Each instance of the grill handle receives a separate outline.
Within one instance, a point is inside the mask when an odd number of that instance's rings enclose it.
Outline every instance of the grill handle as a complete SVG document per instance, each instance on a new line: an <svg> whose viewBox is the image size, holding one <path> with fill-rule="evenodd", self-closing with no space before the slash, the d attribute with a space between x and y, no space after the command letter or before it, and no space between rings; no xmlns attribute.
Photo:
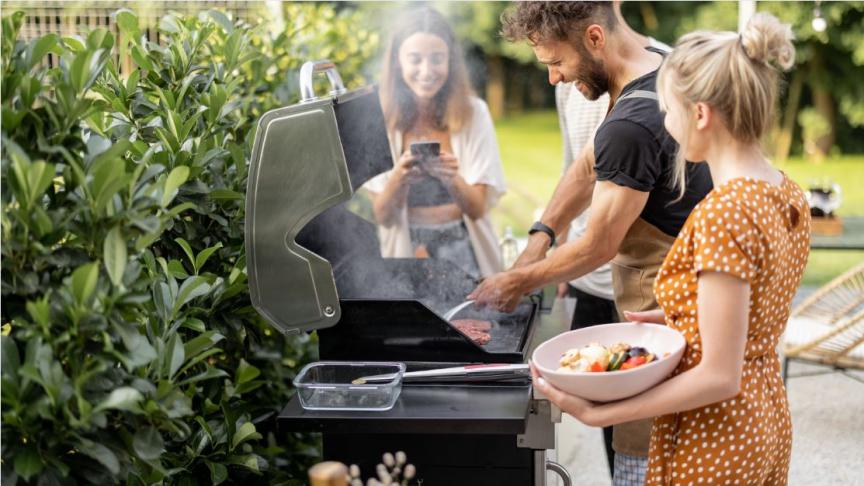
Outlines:
<svg viewBox="0 0 864 486"><path fill-rule="evenodd" d="M546 465L546 470L552 471L556 473L562 480L564 486L572 486L572 480L567 469L558 463L553 461L547 460Z"/></svg>
<svg viewBox="0 0 864 486"><path fill-rule="evenodd" d="M327 75L332 89L330 93L331 96L339 96L347 91L334 63L325 59L326 60L308 61L303 64L300 71L300 79L301 103L313 101L317 99L314 92L313 77L314 74L323 72Z"/></svg>

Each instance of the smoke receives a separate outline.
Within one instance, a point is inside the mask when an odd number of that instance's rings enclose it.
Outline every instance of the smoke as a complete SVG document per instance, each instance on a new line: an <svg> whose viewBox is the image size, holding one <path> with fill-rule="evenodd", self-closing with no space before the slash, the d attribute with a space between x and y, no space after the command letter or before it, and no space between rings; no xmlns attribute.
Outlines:
<svg viewBox="0 0 864 486"><path fill-rule="evenodd" d="M341 299L418 300L437 312L442 313L464 298L476 286L476 281L465 272L449 262L435 259L382 258L376 224L370 220L371 212L370 202L364 191L358 189L372 177L392 168L393 164L382 113L376 91L364 89L338 98L335 107L341 145L345 156L348 173L355 195L350 201L326 210L307 224L298 235L296 242L326 259L331 263Z"/></svg>
<svg viewBox="0 0 864 486"><path fill-rule="evenodd" d="M418 300L441 314L463 299L477 284L464 270L449 262L435 259L382 259L371 202L361 186L376 175L392 169L393 163L379 98L375 89L365 88L337 98L335 106L340 138L354 195L350 201L326 211L309 223L297 237L298 243L328 260L332 265L340 297L344 299L381 299L385 300L406 299ZM378 24L384 38L389 22L410 3L390 3L367 6L370 19ZM481 51L465 49L469 55L466 64L475 88L485 83L485 68ZM373 78L377 79L381 69L380 60Z"/></svg>

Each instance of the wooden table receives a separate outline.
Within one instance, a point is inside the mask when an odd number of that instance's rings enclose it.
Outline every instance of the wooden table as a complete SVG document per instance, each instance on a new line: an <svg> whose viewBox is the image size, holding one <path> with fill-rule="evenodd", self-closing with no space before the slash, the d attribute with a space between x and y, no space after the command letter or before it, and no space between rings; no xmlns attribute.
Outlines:
<svg viewBox="0 0 864 486"><path fill-rule="evenodd" d="M811 249L816 250L837 250L864 251L864 217L859 216L842 218L843 222L843 234L835 236L823 236L813 235L811 239Z"/></svg>

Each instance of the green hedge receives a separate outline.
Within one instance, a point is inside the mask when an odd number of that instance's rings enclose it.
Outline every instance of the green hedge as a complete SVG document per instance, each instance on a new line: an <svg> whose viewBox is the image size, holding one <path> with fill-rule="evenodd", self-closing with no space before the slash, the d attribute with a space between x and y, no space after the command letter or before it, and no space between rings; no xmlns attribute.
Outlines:
<svg viewBox="0 0 864 486"><path fill-rule="evenodd" d="M311 358L313 344L307 336L286 338L273 331L250 306L244 258L244 202L248 160L256 121L265 110L297 101L296 72L304 59L329 57L338 63L348 86L364 83L359 69L377 48L377 36L358 30L350 12L336 13L330 6L286 5L288 30L275 37L264 26L247 26L213 10L189 17L170 14L161 19L162 46L144 40L134 13L122 9L115 17L130 45L118 46L108 30L94 29L86 39L48 35L27 43L17 38L24 15L19 12L2 19L2 432L3 484L150 484L261 483L303 478L318 449L298 436L275 436L271 419L291 395L290 381L299 365ZM122 47L131 53L136 69L121 78L113 56ZM49 52L61 61L49 69L44 61Z"/></svg>

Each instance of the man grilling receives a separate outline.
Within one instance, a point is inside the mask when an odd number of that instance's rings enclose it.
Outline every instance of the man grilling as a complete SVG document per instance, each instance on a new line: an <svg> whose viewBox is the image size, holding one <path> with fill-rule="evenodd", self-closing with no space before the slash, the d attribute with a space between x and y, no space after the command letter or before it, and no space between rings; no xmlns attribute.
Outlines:
<svg viewBox="0 0 864 486"><path fill-rule="evenodd" d="M664 129L664 115L660 112L656 94L656 74L662 60L662 51L647 47L618 23L610 2L521 2L503 18L503 33L510 41L528 41L539 61L548 67L550 84L570 83L591 101L608 92L610 107L594 138L564 174L540 220L532 226L527 247L511 270L489 277L468 296L481 304L511 312L525 294L539 287L580 277L611 261L616 308L623 319L625 311L642 311L657 308L652 289L653 281L678 232L695 205L712 189L710 175L705 165L688 164L686 193L678 193L674 188L674 160L678 147ZM614 484L641 484L647 460L650 420L615 426L613 445L616 452ZM555 239L590 203L591 211L584 234L545 256Z"/></svg>

